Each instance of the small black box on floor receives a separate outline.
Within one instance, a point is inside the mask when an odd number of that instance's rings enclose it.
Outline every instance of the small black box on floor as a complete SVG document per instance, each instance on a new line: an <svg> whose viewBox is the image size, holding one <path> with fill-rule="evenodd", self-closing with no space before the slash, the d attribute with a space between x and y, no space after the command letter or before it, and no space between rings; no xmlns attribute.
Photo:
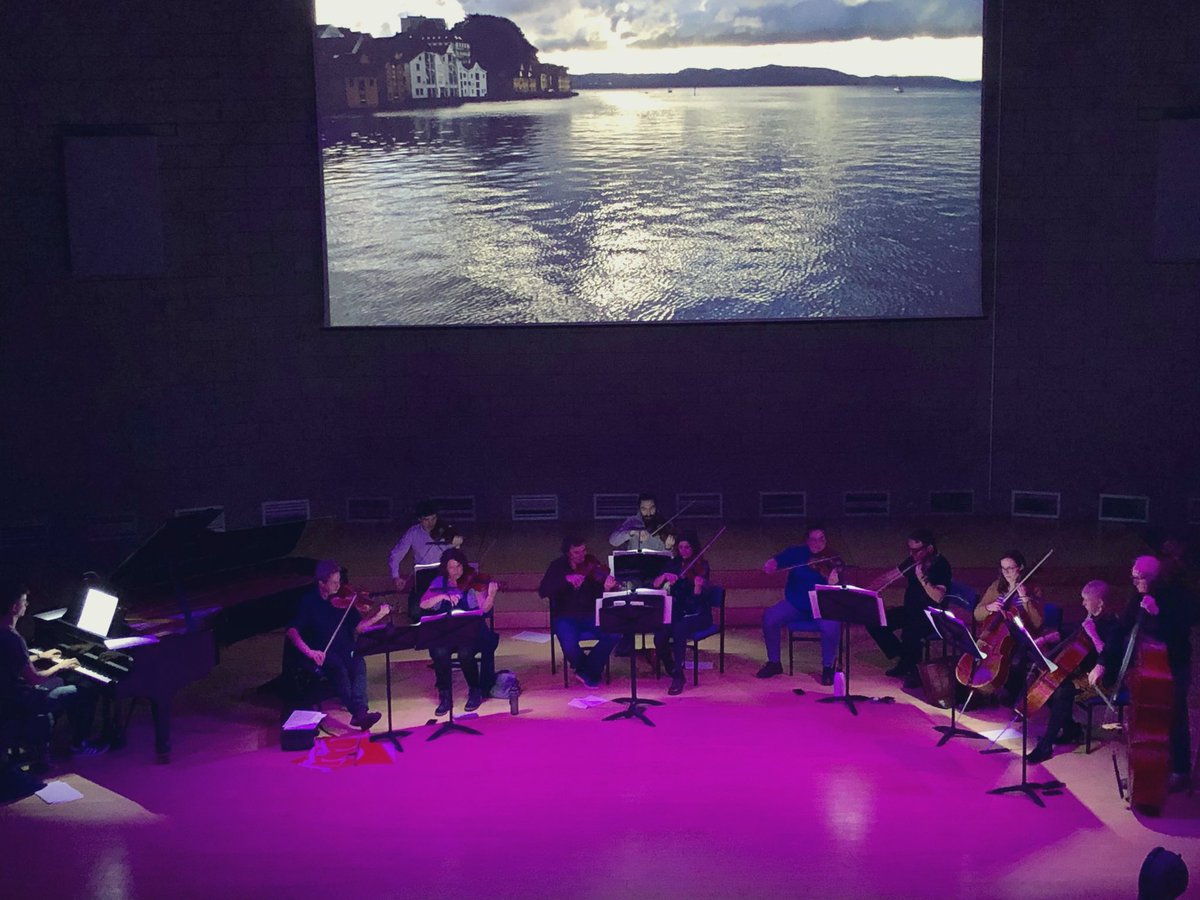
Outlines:
<svg viewBox="0 0 1200 900"><path fill-rule="evenodd" d="M280 734L280 746L283 751L306 751L312 749L323 714L309 710L295 710L291 714L281 727Z"/></svg>

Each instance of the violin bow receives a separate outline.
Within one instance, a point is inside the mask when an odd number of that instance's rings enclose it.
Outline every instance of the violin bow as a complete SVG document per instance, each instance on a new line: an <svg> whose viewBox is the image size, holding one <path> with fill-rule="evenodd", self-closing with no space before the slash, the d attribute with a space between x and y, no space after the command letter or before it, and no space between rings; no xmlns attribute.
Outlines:
<svg viewBox="0 0 1200 900"><path fill-rule="evenodd" d="M1046 553L1017 583L1004 597L1000 602L1003 605L1007 604L1009 600L1020 588L1054 552L1054 548L1050 548Z"/></svg>
<svg viewBox="0 0 1200 900"><path fill-rule="evenodd" d="M717 533L704 547L700 552L694 555L692 560L683 568L679 574L680 579L702 558L704 553L716 543L716 542L723 534L727 530L727 526L723 525Z"/></svg>
<svg viewBox="0 0 1200 900"><path fill-rule="evenodd" d="M666 521L651 533L651 537L657 536L659 532L681 515L697 502L696 500L690 501L672 517Z"/></svg>

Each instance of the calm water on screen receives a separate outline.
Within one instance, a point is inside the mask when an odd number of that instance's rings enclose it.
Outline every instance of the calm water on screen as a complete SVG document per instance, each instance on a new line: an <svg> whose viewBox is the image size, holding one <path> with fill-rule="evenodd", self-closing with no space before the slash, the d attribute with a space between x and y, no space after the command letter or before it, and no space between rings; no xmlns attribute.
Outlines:
<svg viewBox="0 0 1200 900"><path fill-rule="evenodd" d="M417 325L934 316L979 314L979 92L975 90L803 87L587 92L570 99L490 103L322 122L331 322L336 325Z"/></svg>

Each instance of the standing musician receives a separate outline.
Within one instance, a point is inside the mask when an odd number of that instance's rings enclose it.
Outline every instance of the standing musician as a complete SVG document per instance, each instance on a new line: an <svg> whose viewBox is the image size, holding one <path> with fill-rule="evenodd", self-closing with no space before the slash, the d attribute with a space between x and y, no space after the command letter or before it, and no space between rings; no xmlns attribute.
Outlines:
<svg viewBox="0 0 1200 900"><path fill-rule="evenodd" d="M906 579L903 606L887 609L887 627L868 626L867 630L888 658L898 658L897 664L885 672L888 676L904 678L904 687L917 687L919 683L916 667L921 651L921 641L933 631L923 610L930 605L943 606L951 580L951 567L947 559L939 553L933 533L926 529L916 529L907 538L908 557L873 583L871 590L880 590L902 576ZM899 640L894 633L896 629L900 630Z"/></svg>
<svg viewBox="0 0 1200 900"><path fill-rule="evenodd" d="M1146 555L1135 558L1131 571L1131 578L1135 592L1121 615L1116 637L1107 643L1099 664L1088 674L1089 684L1112 686L1124 656L1125 649L1136 622L1141 618L1144 634L1165 644L1173 691L1170 735L1171 775L1168 784L1169 791L1177 792L1186 788L1190 780L1191 761L1187 695L1191 679L1191 628L1195 620L1194 597L1185 586L1164 578L1161 563L1157 557Z"/></svg>
<svg viewBox="0 0 1200 900"><path fill-rule="evenodd" d="M1026 758L1031 763L1040 763L1052 758L1054 744L1078 743L1083 737L1083 727L1073 719L1073 707L1081 683L1086 684L1086 677L1117 633L1118 623L1115 615L1105 609L1110 587L1104 580L1092 580L1081 589L1081 597L1086 616L1078 630L1064 641L1058 632L1049 632L1036 640L1045 653L1055 644L1066 646L1082 637L1090 647L1080 662L1053 692L1046 704L1050 711L1046 731Z"/></svg>
<svg viewBox="0 0 1200 900"><path fill-rule="evenodd" d="M295 618L285 634L296 650L331 681L344 706L351 714L350 726L367 731L381 718L381 713L368 711L367 686L365 659L354 653L355 637L387 617L391 611L387 604L382 604L365 619L352 602L344 608L334 605L347 598L339 598L342 575L341 567L335 561L323 560L317 564L314 575L315 583L301 598Z"/></svg>
<svg viewBox="0 0 1200 900"><path fill-rule="evenodd" d="M781 630L785 625L795 629L820 632L822 670L821 683L828 686L834 683L834 666L840 635L840 622L814 618L809 593L817 584L839 584L842 561L828 546L826 532L819 525L808 529L805 545L786 548L767 560L761 569L768 574L783 570L788 570L784 599L765 610L763 616L763 638L768 660L755 675L759 678L767 678L782 674L781 657Z"/></svg>
<svg viewBox="0 0 1200 900"><path fill-rule="evenodd" d="M468 686L468 696L465 706L467 712L477 709L495 681L495 652L500 636L480 622L479 632L474 639L456 647L430 648L439 700L435 715L444 715L450 711L452 701L451 682L451 655L457 653L463 674ZM494 606L498 583L470 567L463 551L451 547L442 553L438 572L420 601L420 609L427 614L443 613L456 609L490 611ZM480 664L475 661L475 652L482 654Z"/></svg>
<svg viewBox="0 0 1200 900"><path fill-rule="evenodd" d="M1003 555L999 563L1000 570L999 577L989 585L974 610L975 622L982 625L995 615L1007 616L1011 613L1019 614L1030 635L1036 638L1040 634L1045 621L1045 602L1042 589L1030 580L1022 582L1027 566L1026 559L1020 551L1010 550ZM989 684L982 686L973 686L979 693L988 694L1001 689L1008 699L1018 698L1025 687L1029 666L1019 648L1014 652L1022 655L1011 663L1008 675L1003 684ZM1007 597L1007 603L1002 602Z"/></svg>
<svg viewBox="0 0 1200 900"><path fill-rule="evenodd" d="M659 658L672 678L667 694L676 695L682 693L685 683L683 667L688 639L692 634L712 626L711 602L708 597L711 571L706 558L696 556L703 548L694 532L686 532L679 537L675 545L675 555L663 573L655 579L653 586L658 589L668 584L672 597L672 622L655 632L654 643Z"/></svg>
<svg viewBox="0 0 1200 900"><path fill-rule="evenodd" d="M603 564L587 552L586 542L582 538L568 537L563 540L561 547L562 555L549 564L538 588L539 596L548 601L552 615L554 634L558 639L565 658L575 671L576 677L588 687L597 687L610 655L620 640L619 636L599 633L595 624L595 601L604 591L615 589L616 583ZM579 645L580 639L596 638L595 646L586 654Z"/></svg>
<svg viewBox="0 0 1200 900"><path fill-rule="evenodd" d="M465 540L449 525L439 525L437 506L431 501L426 500L419 503L416 508L417 522L406 530L389 554L389 566L391 578L398 591L410 590L408 609L410 619L415 620L418 616L418 603L428 586L428 581L418 577L415 572L410 586L409 580L399 574L400 565L411 549L414 566L426 566L440 563L442 552L450 547L460 548Z"/></svg>
<svg viewBox="0 0 1200 900"><path fill-rule="evenodd" d="M627 518L610 534L609 541L614 548L619 548L623 545L630 550L671 550L675 543L675 538L665 520L658 514L655 495L648 493L641 493L638 498L639 506L638 514Z"/></svg>

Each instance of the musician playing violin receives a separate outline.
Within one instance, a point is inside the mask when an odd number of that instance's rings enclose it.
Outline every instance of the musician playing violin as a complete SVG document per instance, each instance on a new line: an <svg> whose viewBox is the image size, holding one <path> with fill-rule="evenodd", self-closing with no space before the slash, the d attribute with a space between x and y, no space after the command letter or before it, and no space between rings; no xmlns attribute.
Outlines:
<svg viewBox="0 0 1200 900"><path fill-rule="evenodd" d="M814 618L809 593L816 584L838 584L842 560L829 548L825 530L819 526L809 527L804 545L788 547L766 561L761 569L768 574L783 570L788 571L784 598L764 611L762 628L767 661L755 675L759 678L767 678L782 674L783 670L780 662L781 630L785 625L797 630L814 631L820 633L822 671L821 684L833 685L834 667L840 634L840 624L834 621Z"/></svg>
<svg viewBox="0 0 1200 900"><path fill-rule="evenodd" d="M406 556L411 552L414 566L428 566L440 563L442 552L451 547L460 549L465 540L451 526L440 524L437 507L431 500L418 503L416 508L417 522L407 529L389 554L389 571L396 589L400 591L409 590L409 613L411 620L418 616L418 604L434 575L430 574L419 577L422 573L415 572L411 580L400 574L400 566Z"/></svg>
<svg viewBox="0 0 1200 900"><path fill-rule="evenodd" d="M1121 615L1115 637L1108 642L1098 664L1088 674L1090 684L1112 685L1118 672L1135 623L1142 618L1142 633L1165 644L1173 688L1173 698L1169 739L1171 763L1170 791L1184 790L1189 785L1191 766L1187 694L1191 681L1191 629L1196 619L1195 596L1182 582L1165 576L1159 558L1146 555L1135 558L1131 571L1134 592Z"/></svg>
<svg viewBox="0 0 1200 900"><path fill-rule="evenodd" d="M367 731L381 718L381 713L368 711L367 682L365 660L354 652L355 636L387 618L391 609L385 602L365 616L352 604L346 609L346 597L338 597L343 578L341 566L331 560L322 560L315 568L313 585L301 598L296 615L286 633L287 640L313 667L320 670L331 682L345 707L351 714L350 726Z"/></svg>
<svg viewBox="0 0 1200 900"><path fill-rule="evenodd" d="M1054 745L1078 743L1084 736L1082 726L1073 720L1073 707L1082 682L1085 686L1087 675L1097 663L1108 644L1116 635L1118 624L1115 615L1105 609L1111 587L1102 580L1091 580L1081 589L1081 601L1086 614L1080 627L1064 641L1061 632L1051 631L1037 638L1038 647L1049 654L1056 645L1065 645L1082 635L1091 648L1077 667L1054 691L1047 702L1050 712L1045 733L1026 757L1030 763L1041 763L1052 757Z"/></svg>
<svg viewBox="0 0 1200 900"><path fill-rule="evenodd" d="M562 555L549 564L538 588L538 595L549 602L554 634L558 639L566 661L573 667L577 679L589 687L596 687L612 652L621 636L598 633L595 623L595 602L602 592L616 588L616 582L602 563L587 552L586 542L581 538L570 536L563 540L561 547ZM595 645L586 653L580 646L580 640L596 639Z"/></svg>
<svg viewBox="0 0 1200 900"><path fill-rule="evenodd" d="M465 706L467 712L477 709L495 681L495 651L499 642L499 636L481 621L473 640L468 640L457 647L440 647L430 649L440 701L434 714L443 715L449 712L452 700L451 683L451 655L457 652L461 669L468 686L468 696ZM420 608L425 615L460 610L479 610L485 613L493 609L499 585L496 581L470 567L464 553L455 547L442 552L439 570L420 601ZM474 658L477 652L482 656L479 664Z"/></svg>
<svg viewBox="0 0 1200 900"><path fill-rule="evenodd" d="M694 634L712 625L711 602L709 598L710 567L706 559L695 555L703 548L694 532L684 532L675 543L675 554L663 573L654 580L653 586L657 588L668 587L672 596L672 623L657 630L654 636L655 647L660 660L672 679L668 694L675 695L682 693L685 683L683 667L688 639Z"/></svg>
<svg viewBox="0 0 1200 900"><path fill-rule="evenodd" d="M907 538L908 557L873 583L872 589L878 590L901 577L906 578L903 606L887 608L887 627L868 626L867 630L888 658L897 660L896 665L886 671L887 676L904 678L905 687L919 686L916 665L920 658L922 640L933 632L924 610L927 606L943 606L951 580L951 567L949 561L938 550L933 533L926 529L916 529ZM900 633L899 639L894 632L898 629Z"/></svg>
<svg viewBox="0 0 1200 900"><path fill-rule="evenodd" d="M619 548L623 545L630 550L672 550L676 539L663 518L658 514L655 495L648 493L643 493L639 495L639 514L627 518L610 534L609 541L614 548Z"/></svg>

